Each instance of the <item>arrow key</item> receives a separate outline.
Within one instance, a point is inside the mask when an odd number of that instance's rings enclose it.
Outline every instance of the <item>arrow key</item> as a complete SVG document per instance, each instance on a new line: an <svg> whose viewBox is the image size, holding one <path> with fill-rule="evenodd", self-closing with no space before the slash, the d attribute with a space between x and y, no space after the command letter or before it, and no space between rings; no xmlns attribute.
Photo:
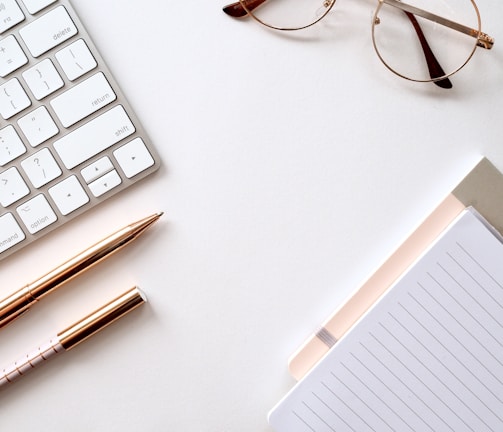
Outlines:
<svg viewBox="0 0 503 432"><path fill-rule="evenodd" d="M116 159L127 178L131 178L150 167L155 163L150 153L141 138L135 138L135 139L127 143L116 150L113 153Z"/></svg>
<svg viewBox="0 0 503 432"><path fill-rule="evenodd" d="M67 215L77 209L81 207L89 202L89 198L84 189L79 182L76 176L73 175L58 183L49 189L49 193L59 210L63 215Z"/></svg>
<svg viewBox="0 0 503 432"><path fill-rule="evenodd" d="M89 184L89 187L94 196L97 197L101 196L122 183L122 181L116 170L114 170L109 172L103 176Z"/></svg>
<svg viewBox="0 0 503 432"><path fill-rule="evenodd" d="M108 156L104 156L81 170L81 173L86 183L90 183L100 177L114 168Z"/></svg>

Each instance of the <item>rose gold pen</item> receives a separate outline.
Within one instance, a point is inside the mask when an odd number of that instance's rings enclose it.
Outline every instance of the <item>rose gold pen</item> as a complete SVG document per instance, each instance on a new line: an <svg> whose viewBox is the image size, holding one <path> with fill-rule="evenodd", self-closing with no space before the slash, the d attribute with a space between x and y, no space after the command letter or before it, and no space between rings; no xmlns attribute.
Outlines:
<svg viewBox="0 0 503 432"><path fill-rule="evenodd" d="M0 373L0 389L6 385L11 383L42 363L55 355L69 350L104 328L135 308L145 303L146 299L145 295L136 287L134 287L123 294L59 333L48 341L2 370Z"/></svg>
<svg viewBox="0 0 503 432"><path fill-rule="evenodd" d="M161 217L163 213L161 212L147 217L129 225L110 235L69 260L35 281L20 289L3 300L0 301L0 329L21 315L29 310L31 306L47 295L75 277L87 270L119 250L128 244L139 236L149 227Z"/></svg>

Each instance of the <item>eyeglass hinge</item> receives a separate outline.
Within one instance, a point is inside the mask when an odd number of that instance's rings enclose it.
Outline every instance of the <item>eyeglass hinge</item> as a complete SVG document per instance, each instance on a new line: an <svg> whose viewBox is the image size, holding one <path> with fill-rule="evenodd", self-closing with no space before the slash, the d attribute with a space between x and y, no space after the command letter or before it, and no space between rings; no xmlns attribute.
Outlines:
<svg viewBox="0 0 503 432"><path fill-rule="evenodd" d="M493 46L494 42L494 38L493 38L486 34L487 33L480 32L477 42L477 46L487 49L491 49Z"/></svg>

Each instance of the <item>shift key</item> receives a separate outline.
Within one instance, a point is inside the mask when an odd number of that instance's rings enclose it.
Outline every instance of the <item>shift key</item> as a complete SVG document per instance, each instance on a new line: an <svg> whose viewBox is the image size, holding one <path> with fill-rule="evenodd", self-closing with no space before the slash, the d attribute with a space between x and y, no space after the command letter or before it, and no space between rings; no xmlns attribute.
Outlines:
<svg viewBox="0 0 503 432"><path fill-rule="evenodd" d="M118 105L55 142L54 147L66 168L71 169L120 141L135 132L135 128L124 109L121 105Z"/></svg>

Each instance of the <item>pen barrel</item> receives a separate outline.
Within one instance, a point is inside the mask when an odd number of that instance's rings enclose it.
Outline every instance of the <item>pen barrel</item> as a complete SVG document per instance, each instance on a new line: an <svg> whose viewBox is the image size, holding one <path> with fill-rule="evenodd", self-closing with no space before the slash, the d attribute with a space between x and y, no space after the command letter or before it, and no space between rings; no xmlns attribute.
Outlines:
<svg viewBox="0 0 503 432"><path fill-rule="evenodd" d="M83 272L88 270L109 256L121 249L134 239L129 226L120 230L75 256L29 285L28 286L31 295L37 300L42 298L53 290L70 281Z"/></svg>
<svg viewBox="0 0 503 432"><path fill-rule="evenodd" d="M8 297L0 301L0 328L2 328L13 320L18 317L29 309L30 305L32 305L36 300L32 295L29 289L29 285L19 290Z"/></svg>
<svg viewBox="0 0 503 432"><path fill-rule="evenodd" d="M34 350L30 352L15 362L3 369L0 374L0 389L5 386L15 381L43 363L58 354L65 351L58 338L59 337L54 337Z"/></svg>
<svg viewBox="0 0 503 432"><path fill-rule="evenodd" d="M58 338L65 350L69 350L99 331L103 329L134 309L146 302L146 298L143 292L139 288L135 286L120 296L116 298L71 326L59 333Z"/></svg>

